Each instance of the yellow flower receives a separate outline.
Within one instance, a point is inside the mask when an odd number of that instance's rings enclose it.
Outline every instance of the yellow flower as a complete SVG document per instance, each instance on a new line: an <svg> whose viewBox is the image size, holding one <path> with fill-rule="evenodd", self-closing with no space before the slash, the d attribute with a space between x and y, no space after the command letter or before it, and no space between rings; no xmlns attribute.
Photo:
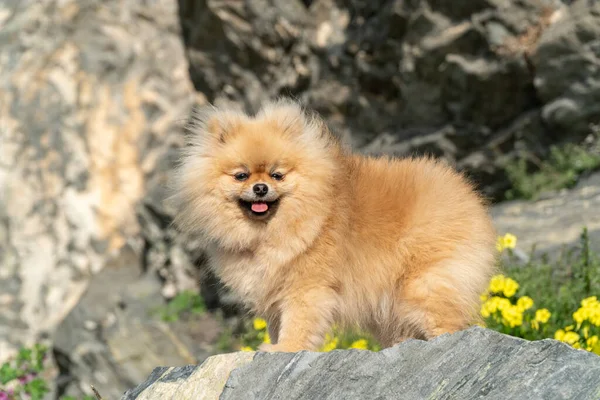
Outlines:
<svg viewBox="0 0 600 400"><path fill-rule="evenodd" d="M501 311L508 308L512 307L512 305L508 299L499 297L496 297L496 299L497 309Z"/></svg>
<svg viewBox="0 0 600 400"><path fill-rule="evenodd" d="M337 347L339 340L337 337L333 337L332 338L330 334L327 334L326 338L326 342L322 349L323 352L328 352L337 348Z"/></svg>
<svg viewBox="0 0 600 400"><path fill-rule="evenodd" d="M506 308L511 307L511 303L508 299L496 296L491 296L482 306L480 312L483 317L486 318L493 314L497 311L500 311Z"/></svg>
<svg viewBox="0 0 600 400"><path fill-rule="evenodd" d="M532 329L537 330L539 330L539 322L537 320L533 320L532 319L531 324Z"/></svg>
<svg viewBox="0 0 600 400"><path fill-rule="evenodd" d="M267 323L264 319L260 318L255 318L253 321L253 326L255 330L259 330L259 331L264 329L267 327Z"/></svg>
<svg viewBox="0 0 600 400"><path fill-rule="evenodd" d="M504 235L503 242L505 248L513 249L516 247L517 239L515 235L508 233L507 233Z"/></svg>
<svg viewBox="0 0 600 400"><path fill-rule="evenodd" d="M573 317L579 326L585 320L590 321L593 325L600 326L600 303L596 296L591 296L581 301L581 307L573 315Z"/></svg>
<svg viewBox="0 0 600 400"><path fill-rule="evenodd" d="M487 318L491 315L489 309L486 304L483 304L481 307L480 313L482 317Z"/></svg>
<svg viewBox="0 0 600 400"><path fill-rule="evenodd" d="M505 276L500 274L501 275L496 275L491 278L488 288L490 292L495 293L503 293L507 297L511 297L515 294L519 287L519 284L514 280Z"/></svg>
<svg viewBox="0 0 600 400"><path fill-rule="evenodd" d="M534 303L533 299L527 296L523 296L517 300L517 306L521 312L525 311L532 307Z"/></svg>
<svg viewBox="0 0 600 400"><path fill-rule="evenodd" d="M504 290L505 282L505 277L502 275L496 275L491 278L489 285L489 291L493 293L500 293Z"/></svg>
<svg viewBox="0 0 600 400"><path fill-rule="evenodd" d="M572 331L565 331L561 329L559 329L555 334L555 339L566 343L571 345L575 348L581 348L581 344L579 343L580 337L581 336L577 333Z"/></svg>
<svg viewBox="0 0 600 400"><path fill-rule="evenodd" d="M267 333L266 331L263 339L263 343L271 344L270 343L270 337L268 331Z"/></svg>
<svg viewBox="0 0 600 400"><path fill-rule="evenodd" d="M503 294L507 297L511 297L514 296L517 291L519 287L519 284L514 280L510 278L506 278L504 284Z"/></svg>
<svg viewBox="0 0 600 400"><path fill-rule="evenodd" d="M551 316L551 314L549 310L545 308L541 309L538 309L535 314L535 321L537 322L544 323L548 322L548 321Z"/></svg>
<svg viewBox="0 0 600 400"><path fill-rule="evenodd" d="M350 346L350 348L355 349L359 349L364 350L368 349L368 343L366 339L361 339L354 341Z"/></svg>
<svg viewBox="0 0 600 400"><path fill-rule="evenodd" d="M496 244L496 248L498 252L502 252L504 249L504 242L503 237L498 237L497 240Z"/></svg>
<svg viewBox="0 0 600 400"><path fill-rule="evenodd" d="M586 350L600 355L600 340L598 336L594 335L586 340Z"/></svg>
<svg viewBox="0 0 600 400"><path fill-rule="evenodd" d="M581 334L583 334L583 337L587 339L589 336L589 328L590 327L586 326L585 327L584 326L582 330L581 328Z"/></svg>
<svg viewBox="0 0 600 400"><path fill-rule="evenodd" d="M588 320L594 325L600 327L600 305L596 307L589 310Z"/></svg>
<svg viewBox="0 0 600 400"><path fill-rule="evenodd" d="M600 305L600 303L595 295L590 297L586 298L581 301L581 306L586 308L589 307L594 307Z"/></svg>
<svg viewBox="0 0 600 400"><path fill-rule="evenodd" d="M573 314L573 318L579 327L588 317L589 311L585 308L580 308L575 312Z"/></svg>
<svg viewBox="0 0 600 400"><path fill-rule="evenodd" d="M253 349L249 346L244 346L239 349L242 351L251 352L255 350Z"/></svg>
<svg viewBox="0 0 600 400"><path fill-rule="evenodd" d="M504 307L501 311L502 311L503 323L508 326L513 327L522 325L523 319L523 315L517 306Z"/></svg>
<svg viewBox="0 0 600 400"><path fill-rule="evenodd" d="M510 233L507 233L503 236L501 236L497 238L496 247L499 252L502 252L505 248L514 249L516 246L517 240L516 236Z"/></svg>
<svg viewBox="0 0 600 400"><path fill-rule="evenodd" d="M566 332L564 336L562 341L572 345L578 342L580 338L579 334L578 334L575 332L569 331L571 332Z"/></svg>
<svg viewBox="0 0 600 400"><path fill-rule="evenodd" d="M588 319L593 325L600 327L600 308L596 308L598 309L594 310Z"/></svg>
<svg viewBox="0 0 600 400"><path fill-rule="evenodd" d="M480 300L482 303L486 301L487 300L489 296L487 294L484 294L480 295Z"/></svg>

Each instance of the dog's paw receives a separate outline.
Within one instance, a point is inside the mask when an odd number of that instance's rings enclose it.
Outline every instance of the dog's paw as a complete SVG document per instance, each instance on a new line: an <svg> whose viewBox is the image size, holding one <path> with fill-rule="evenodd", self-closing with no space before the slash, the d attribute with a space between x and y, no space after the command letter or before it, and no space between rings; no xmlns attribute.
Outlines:
<svg viewBox="0 0 600 400"><path fill-rule="evenodd" d="M258 346L258 351L265 352L296 352L304 350L309 350L311 349L295 344L287 343L270 344L264 343Z"/></svg>
<svg viewBox="0 0 600 400"><path fill-rule="evenodd" d="M257 350L263 352L272 352L281 351L277 349L277 345L274 344L264 343L260 345L259 346Z"/></svg>

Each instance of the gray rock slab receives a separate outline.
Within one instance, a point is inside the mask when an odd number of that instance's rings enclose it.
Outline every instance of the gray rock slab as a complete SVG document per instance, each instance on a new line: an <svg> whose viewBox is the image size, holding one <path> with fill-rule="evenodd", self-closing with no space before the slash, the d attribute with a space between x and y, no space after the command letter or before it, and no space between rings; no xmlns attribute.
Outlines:
<svg viewBox="0 0 600 400"><path fill-rule="evenodd" d="M239 352L210 357L201 366L191 365L176 368L161 367L155 368L149 378L142 384L126 392L121 400L164 399L217 399L222 391L231 371L252 361L255 353L251 352Z"/></svg>
<svg viewBox="0 0 600 400"><path fill-rule="evenodd" d="M535 245L535 254L547 253L551 259L559 256L562 250L571 248L578 243L583 228L587 227L591 243L591 248L596 251L600 251L600 172L581 180L574 189L551 193L536 201L513 201L500 204L493 208L492 214L496 228L499 234L510 232L517 236L517 248L525 254L529 254Z"/></svg>
<svg viewBox="0 0 600 400"><path fill-rule="evenodd" d="M451 335L443 335L431 341L410 340L391 348L378 352L355 350L337 350L326 353L307 352L291 353L256 353L251 363L245 358L242 367L231 362L233 355L214 356L194 369L157 369L148 380L125 394L122 400L145 399L174 399L193 398L231 400L283 399L287 400L304 399L411 399L528 399L600 399L600 357L591 353L574 349L563 343L550 339L531 342L478 327L474 327ZM222 365L234 367L229 376L220 395L206 391L211 379L200 380L191 377L213 375L215 379L223 376ZM197 393L206 393L206 397L198 397Z"/></svg>

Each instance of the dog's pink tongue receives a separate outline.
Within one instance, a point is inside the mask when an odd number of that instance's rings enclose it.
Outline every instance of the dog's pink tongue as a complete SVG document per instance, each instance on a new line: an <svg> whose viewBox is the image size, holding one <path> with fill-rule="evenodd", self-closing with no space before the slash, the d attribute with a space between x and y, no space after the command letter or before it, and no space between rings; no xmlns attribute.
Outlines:
<svg viewBox="0 0 600 400"><path fill-rule="evenodd" d="M252 203L251 210L258 213L266 212L268 210L268 206L266 203L258 202L256 203Z"/></svg>

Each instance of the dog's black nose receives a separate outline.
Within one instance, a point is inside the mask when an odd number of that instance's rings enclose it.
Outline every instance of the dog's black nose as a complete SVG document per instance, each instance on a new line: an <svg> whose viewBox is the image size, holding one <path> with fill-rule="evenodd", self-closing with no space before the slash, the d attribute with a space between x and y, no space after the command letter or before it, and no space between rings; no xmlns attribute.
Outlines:
<svg viewBox="0 0 600 400"><path fill-rule="evenodd" d="M260 197L265 196L268 192L268 187L266 184L258 183L253 186L253 191L256 195Z"/></svg>

